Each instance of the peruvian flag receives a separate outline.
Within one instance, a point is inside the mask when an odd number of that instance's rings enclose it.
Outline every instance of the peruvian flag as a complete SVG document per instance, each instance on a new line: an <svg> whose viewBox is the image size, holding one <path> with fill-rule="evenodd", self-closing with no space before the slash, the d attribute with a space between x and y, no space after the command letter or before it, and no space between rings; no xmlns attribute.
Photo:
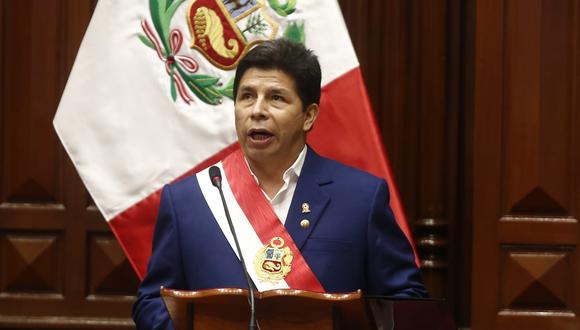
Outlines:
<svg viewBox="0 0 580 330"><path fill-rule="evenodd" d="M262 40L283 37L304 43L318 55L322 70L322 94L320 115L307 141L320 154L372 173L387 180L391 195L390 203L397 221L411 242L411 237L365 88L356 55L352 46L338 3L334 0L99 0L79 51L54 120L56 131L96 204L113 231L140 278L144 277L150 253L161 189L164 185L216 162L239 147L236 141L232 95L232 80L236 65L245 52Z"/></svg>

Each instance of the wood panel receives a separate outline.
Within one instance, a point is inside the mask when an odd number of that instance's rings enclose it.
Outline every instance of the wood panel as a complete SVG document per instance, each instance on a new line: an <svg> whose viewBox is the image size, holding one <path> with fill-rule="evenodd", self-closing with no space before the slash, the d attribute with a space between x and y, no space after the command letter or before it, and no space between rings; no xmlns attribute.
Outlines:
<svg viewBox="0 0 580 330"><path fill-rule="evenodd" d="M459 114L461 35L462 23L460 19L465 8L463 2L452 0L422 1L415 0L363 1L339 1L358 56L378 122L408 218L415 232L415 240L422 259L422 269L425 282L432 296L446 298L458 306L468 305L468 296L456 286L460 271L469 265L470 255L461 252L468 250L469 240L464 240L457 224L457 194L459 185L458 164ZM467 310L457 309L460 323L468 322Z"/></svg>
<svg viewBox="0 0 580 330"><path fill-rule="evenodd" d="M18 233L2 234L0 263L2 271L0 286L0 290L8 294L41 294L61 297L63 293L63 249L62 236L57 233L44 233L40 235L34 235Z"/></svg>
<svg viewBox="0 0 580 330"><path fill-rule="evenodd" d="M0 75L0 183L0 328L94 328L123 329L134 327L129 315L137 284L137 278L104 221L95 209L74 168L63 150L52 126L52 120L69 72L96 1L56 0L39 1L0 1L1 70Z"/></svg>
<svg viewBox="0 0 580 330"><path fill-rule="evenodd" d="M53 206L62 205L62 192L60 188L58 171L60 159L58 153L59 148L54 131L51 126L51 113L41 110L45 108L56 109L59 77L57 64L60 56L58 49L46 49L44 44L57 44L59 30L57 18L59 17L58 8L49 2L39 2L30 7L26 2L16 2L5 5L6 30L4 36L4 45L20 45L22 39L27 40L26 47L17 47L5 52L5 69L3 79L11 83L5 85L3 104L5 125L3 127L3 152L16 157L4 157L2 179L2 204L34 203ZM25 73L46 77L46 79L33 79ZM36 137L48 137L43 140Z"/></svg>
<svg viewBox="0 0 580 330"><path fill-rule="evenodd" d="M474 260L472 313L473 329L576 329L580 326L578 298L580 295L580 256L577 251L580 233L577 219L580 195L577 189L580 173L573 165L580 155L577 149L579 124L577 116L578 76L578 3L574 0L549 1L545 0L495 0L477 2L474 123L474 193L473 200L474 238Z"/></svg>

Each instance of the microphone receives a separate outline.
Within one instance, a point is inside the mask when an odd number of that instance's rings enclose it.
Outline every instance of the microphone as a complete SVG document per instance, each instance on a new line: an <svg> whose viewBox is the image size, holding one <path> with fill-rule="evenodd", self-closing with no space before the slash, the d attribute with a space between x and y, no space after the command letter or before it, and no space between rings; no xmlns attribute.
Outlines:
<svg viewBox="0 0 580 330"><path fill-rule="evenodd" d="M231 232L233 236L236 247L242 266L247 284L248 284L249 292L250 318L248 328L250 330L257 330L258 326L255 317L255 300L253 286L247 270L243 256L237 237L224 196L221 183L222 179L221 173L220 169L216 166L212 166L209 170L209 176L212 183L216 188L218 188L226 216Z"/></svg>
<svg viewBox="0 0 580 330"><path fill-rule="evenodd" d="M212 166L211 168L210 166L209 173L210 179L213 185L214 186L221 190L221 184L222 178L220 169L216 166ZM224 201L224 206L225 204L225 199Z"/></svg>

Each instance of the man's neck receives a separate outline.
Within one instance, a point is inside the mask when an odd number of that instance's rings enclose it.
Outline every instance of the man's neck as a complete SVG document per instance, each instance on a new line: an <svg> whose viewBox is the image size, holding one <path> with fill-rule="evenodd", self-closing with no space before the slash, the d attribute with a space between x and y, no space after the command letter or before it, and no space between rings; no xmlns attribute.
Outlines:
<svg viewBox="0 0 580 330"><path fill-rule="evenodd" d="M248 164L252 172L256 177L262 190L272 199L284 184L283 177L284 173L297 159L304 147L303 145L297 152L294 152L294 156L278 163L273 161L261 162L252 161L251 159L247 159Z"/></svg>

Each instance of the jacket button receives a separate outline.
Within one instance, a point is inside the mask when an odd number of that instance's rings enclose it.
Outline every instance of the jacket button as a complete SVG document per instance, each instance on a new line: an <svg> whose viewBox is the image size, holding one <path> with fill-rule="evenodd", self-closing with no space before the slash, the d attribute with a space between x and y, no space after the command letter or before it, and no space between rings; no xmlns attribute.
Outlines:
<svg viewBox="0 0 580 330"><path fill-rule="evenodd" d="M301 219L300 226L305 229L309 227L310 225L310 224L309 220L305 219L303 219L302 221Z"/></svg>

